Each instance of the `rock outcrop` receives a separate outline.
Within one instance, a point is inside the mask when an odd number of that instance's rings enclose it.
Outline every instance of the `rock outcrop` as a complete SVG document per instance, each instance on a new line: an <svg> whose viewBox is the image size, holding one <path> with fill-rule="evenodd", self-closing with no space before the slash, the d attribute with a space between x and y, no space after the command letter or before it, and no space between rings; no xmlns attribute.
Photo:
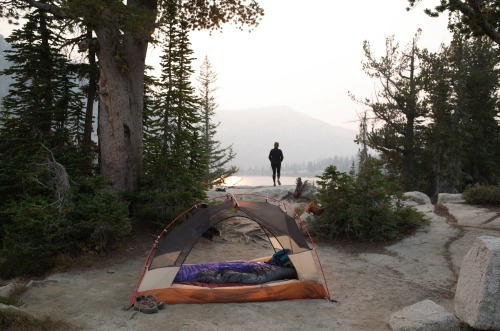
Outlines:
<svg viewBox="0 0 500 331"><path fill-rule="evenodd" d="M446 309L430 300L425 300L405 308L400 311L395 313L390 317L389 324L391 330L396 331L459 331L460 327L458 319L451 313L445 310Z"/></svg>
<svg viewBox="0 0 500 331"><path fill-rule="evenodd" d="M460 270L454 302L456 315L463 321L474 328L484 330L500 330L500 238L491 236L482 236L477 238L475 242L464 258Z"/></svg>

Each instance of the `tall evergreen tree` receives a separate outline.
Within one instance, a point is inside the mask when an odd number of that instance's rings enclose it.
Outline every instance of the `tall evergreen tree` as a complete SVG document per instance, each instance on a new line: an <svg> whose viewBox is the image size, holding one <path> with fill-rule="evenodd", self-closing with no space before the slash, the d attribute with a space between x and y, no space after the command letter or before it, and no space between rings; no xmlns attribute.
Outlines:
<svg viewBox="0 0 500 331"><path fill-rule="evenodd" d="M393 37L387 37L386 42L386 54L379 59L375 58L371 51L370 44L365 40L364 47L366 60L362 66L369 77L378 79L381 85L376 101L365 99L362 103L369 107L375 118L376 124L368 136L368 143L371 148L379 151L389 170L394 176L400 176L400 181L405 191L417 189L418 179L418 169L421 126L426 114L421 99L422 87L419 72L419 51L417 44L420 32L419 31L405 50L400 52L399 45L395 44Z"/></svg>
<svg viewBox="0 0 500 331"><path fill-rule="evenodd" d="M422 53L422 74L426 93L425 104L429 112L428 124L423 130L424 147L422 158L421 183L427 183L428 190L422 190L431 196L432 201L436 201L438 193L456 193L462 182L464 175L462 169L461 157L464 139L457 139L463 135L460 126L460 113L455 110L453 85L455 81L455 73L458 72L450 61L450 49L443 45L439 53L429 53L426 49Z"/></svg>
<svg viewBox="0 0 500 331"><path fill-rule="evenodd" d="M498 49L491 41L484 37L466 38L460 33L456 32L450 46L445 49L448 66L448 80L438 76L433 79L449 91L448 105L440 106L444 103L431 98L433 121L439 123L440 116L445 115L444 119L449 123L446 128L442 128L438 132L446 133L448 142L452 142L452 153L460 158L451 164L459 162L461 168L460 181L456 183L459 189L463 189L465 185L473 183L488 184L496 184L500 177L497 165L499 161L499 129L497 117L498 111L495 104L500 81L499 82L500 72L498 66L500 59L500 53ZM435 89L429 88L429 98L436 95ZM449 110L439 114L439 109L444 109L445 106Z"/></svg>
<svg viewBox="0 0 500 331"><path fill-rule="evenodd" d="M358 158L360 163L361 163L367 160L369 156L368 149L368 137L369 139L368 124L367 111L365 111L360 115L358 115L359 121L360 121L359 128L359 132L356 136L356 143L361 147L358 152Z"/></svg>
<svg viewBox="0 0 500 331"><path fill-rule="evenodd" d="M213 70L210 62L207 56L206 56L200 68L200 73L198 79L199 85L199 95L201 104L200 109L202 120L202 127L204 147L204 152L208 154L207 157L209 161L206 169L205 180L206 184L222 182L226 178L234 174L238 171L238 167L232 166L228 167L228 163L236 157L231 145L225 148L221 147L221 142L216 140L215 136L220 123L214 123L213 119L217 105L215 101L214 93L217 89L214 85L217 79L217 75Z"/></svg>
<svg viewBox="0 0 500 331"><path fill-rule="evenodd" d="M201 130L201 119L198 112L199 102L190 80L193 73L191 65L193 59L188 36L187 23L176 15L177 7L172 5L170 19L163 44L163 53L160 64L162 69L160 77L156 85L150 85L146 100L149 108L146 114L144 136L145 149L144 182L146 191L143 195L149 202L150 213L156 215L160 221L173 216L178 212L186 208L196 200L202 199L206 188L203 184L204 175L208 160L203 149L203 138Z"/></svg>
<svg viewBox="0 0 500 331"><path fill-rule="evenodd" d="M1 245L0 277L43 273L52 267L59 253L70 254L93 250L102 250L113 237L127 233L130 229L130 223L127 217L128 206L113 196L102 191L100 178L89 176L95 174L91 155L81 148L85 129L84 105L76 83L76 68L60 51L65 40L58 39L60 28L53 25L51 16L42 11L36 11L26 16L26 24L7 38L13 48L5 55L13 65L2 72L15 78L4 101L0 117L0 238Z"/></svg>
<svg viewBox="0 0 500 331"><path fill-rule="evenodd" d="M17 194L25 193L29 188L40 187L35 185L27 185L27 177L33 174L44 156L49 154L48 150L52 151L59 163L63 163L69 173L87 173L92 170L82 166L82 158L89 157L78 150L84 129L83 105L75 81L75 66L60 53L61 40L57 38L51 19L42 11L36 11L26 16L26 23L21 29L14 31L7 41L12 44L12 50L6 51L6 58L14 64L2 72L2 74L14 76L14 82L10 87L8 94L3 100L3 109L0 115L0 153L1 173L0 186L1 194L11 198Z"/></svg>
<svg viewBox="0 0 500 331"><path fill-rule="evenodd" d="M77 1L61 2L30 0L13 1L9 0L0 0L0 16L16 19L26 9L39 9L49 13L59 20L68 20L76 26L89 26L93 31L99 45L97 52L100 73L99 77L99 146L101 153L100 169L110 189L116 193L125 191L138 192L143 162L142 131L143 95L146 54L150 42L154 41L156 28L161 32L161 28L168 23L168 7L173 4L179 7L178 15L184 14L188 29L220 29L224 23L232 22L240 27L247 25L256 26L263 15L263 10L255 0L218 0L210 1L188 0L150 0L83 2Z"/></svg>
<svg viewBox="0 0 500 331"><path fill-rule="evenodd" d="M464 170L468 177L466 183L495 184L500 183L500 173L498 166L500 159L500 129L497 118L498 112L496 108L497 93L500 87L500 71L498 66L500 62L500 53L498 47L493 46L492 41L484 38L462 39L464 44L461 53L461 57L468 74L464 81L461 93L457 95L458 102L467 112L466 120L464 124L466 136Z"/></svg>

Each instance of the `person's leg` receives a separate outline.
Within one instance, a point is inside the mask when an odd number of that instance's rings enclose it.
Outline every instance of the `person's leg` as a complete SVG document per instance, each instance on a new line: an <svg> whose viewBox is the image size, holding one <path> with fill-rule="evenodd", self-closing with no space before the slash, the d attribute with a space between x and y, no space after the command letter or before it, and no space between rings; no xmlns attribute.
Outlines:
<svg viewBox="0 0 500 331"><path fill-rule="evenodd" d="M276 185L275 180L276 182L276 173L277 169L276 164L271 163L272 172L273 172L272 176L274 185Z"/></svg>
<svg viewBox="0 0 500 331"><path fill-rule="evenodd" d="M278 184L281 185L280 178L280 173L281 163L280 163L276 165L277 177Z"/></svg>

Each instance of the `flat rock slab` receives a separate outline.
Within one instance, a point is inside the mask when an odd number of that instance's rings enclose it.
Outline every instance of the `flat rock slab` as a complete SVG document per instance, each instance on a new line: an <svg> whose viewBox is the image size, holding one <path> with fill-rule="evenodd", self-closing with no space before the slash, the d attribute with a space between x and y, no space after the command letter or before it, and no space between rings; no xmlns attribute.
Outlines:
<svg viewBox="0 0 500 331"><path fill-rule="evenodd" d="M451 313L445 310L446 309L430 300L424 300L391 315L389 322L389 325L392 331L460 331L460 327L458 319Z"/></svg>
<svg viewBox="0 0 500 331"><path fill-rule="evenodd" d="M464 204L448 203L444 203L448 210L450 214L456 218L460 226L467 226L484 227L487 223L492 221L498 213L490 211L486 208L480 208L475 206ZM493 227L490 223L487 227Z"/></svg>
<svg viewBox="0 0 500 331"><path fill-rule="evenodd" d="M438 195L438 199L437 203L463 203L466 201L462 198L462 194L455 194L443 193L439 193Z"/></svg>

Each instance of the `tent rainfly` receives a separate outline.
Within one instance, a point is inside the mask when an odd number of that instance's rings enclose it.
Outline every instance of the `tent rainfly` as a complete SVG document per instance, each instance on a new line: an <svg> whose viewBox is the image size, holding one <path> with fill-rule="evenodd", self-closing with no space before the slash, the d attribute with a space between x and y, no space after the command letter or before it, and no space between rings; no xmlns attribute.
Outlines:
<svg viewBox="0 0 500 331"><path fill-rule="evenodd" d="M329 298L328 286L313 242L302 221L294 210L283 202L259 195L237 194L227 194L201 203L190 208L180 215L163 230L155 241L142 269L130 302L132 306L137 297L153 295L160 301L168 304L242 302ZM272 259L278 254L265 257L257 257L249 261L224 261L213 263L188 265L183 263L195 244L208 230L214 228L218 223L235 217L245 218L257 222L269 239L275 252L285 252L286 265ZM251 201L242 200L244 196L252 197ZM293 213L293 217L284 211L288 208ZM304 232L299 229L296 218L299 222ZM260 198L265 201L252 201Z"/></svg>

